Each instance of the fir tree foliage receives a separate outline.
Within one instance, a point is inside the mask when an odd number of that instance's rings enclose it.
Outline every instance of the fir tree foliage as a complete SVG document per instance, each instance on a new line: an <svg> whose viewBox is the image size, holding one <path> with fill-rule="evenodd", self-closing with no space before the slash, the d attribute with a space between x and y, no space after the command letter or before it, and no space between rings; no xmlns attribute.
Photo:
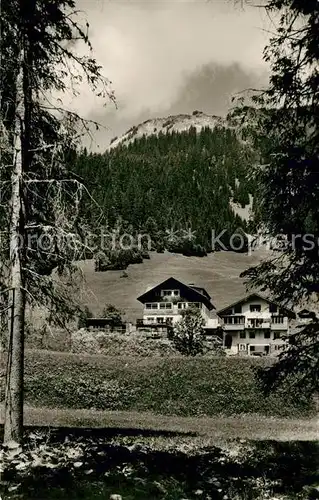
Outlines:
<svg viewBox="0 0 319 500"><path fill-rule="evenodd" d="M23 438L23 384L24 328L26 317L26 306L45 309L50 321L62 326L79 310L74 295L74 259L77 253L77 247L82 245L80 234L84 225L79 206L86 188L66 167L72 156L70 151L75 150L83 133L88 131L88 124L75 113L65 111L55 96L69 90L76 94L78 84L84 79L95 93L102 98L113 97L109 90L109 83L101 73L101 69L92 56L88 33L88 23L82 26L74 0L10 0L1 3L1 37L0 44L1 66L0 121L1 136L0 145L0 222L1 226L0 251L0 295L1 323L5 323L8 355L6 376L4 444L19 448ZM77 49L80 42L88 49L88 56L80 56Z"/></svg>
<svg viewBox="0 0 319 500"><path fill-rule="evenodd" d="M248 270L243 274L251 287L271 292L276 300L297 307L303 303L318 316L319 280L319 97L318 87L319 81L318 65L319 59L319 4L317 0L268 0L266 8L269 16L276 16L279 22L264 52L264 59L270 64L271 70L269 86L267 90L255 93L252 97L255 106L249 107L242 102L232 115L247 133L260 153L260 165L251 172L252 181L257 185L254 202L255 212L255 227L267 232L270 237L282 237L284 241L284 251L272 255L258 266ZM296 382L309 392L318 390L319 370L319 320L315 319L308 326L298 329L290 336L288 349L280 355L279 363L261 375L267 389L276 386L288 377L295 376Z"/></svg>
<svg viewBox="0 0 319 500"><path fill-rule="evenodd" d="M122 323L122 312L112 304L106 304L104 308L103 309L101 317L104 318L111 320L113 325L121 325Z"/></svg>
<svg viewBox="0 0 319 500"><path fill-rule="evenodd" d="M221 246L217 243L212 249L212 229L218 235L222 233L220 240L226 248L230 248L229 239L240 228L245 232L247 223L232 210L230 202L234 201L243 206L249 203L249 194L254 194L253 184L246 179L247 169L257 160L256 152L239 138L235 130L226 126L213 129L206 127L197 133L195 127L181 133L173 132L138 138L128 145L121 145L103 154L81 154L71 168L87 181L91 192L102 208L105 217L110 228L116 228L120 219L124 231L123 225L130 226L134 234L150 234L153 250L161 251L166 250L187 255L203 256L212 250L219 250Z"/></svg>

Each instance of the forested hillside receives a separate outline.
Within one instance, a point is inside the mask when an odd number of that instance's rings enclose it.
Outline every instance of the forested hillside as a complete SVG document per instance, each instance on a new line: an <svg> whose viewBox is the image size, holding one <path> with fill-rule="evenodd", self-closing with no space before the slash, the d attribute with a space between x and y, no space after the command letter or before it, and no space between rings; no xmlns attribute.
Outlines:
<svg viewBox="0 0 319 500"><path fill-rule="evenodd" d="M72 166L78 175L83 177L93 197L102 209L105 225L110 229L116 228L121 233L126 232L130 234L147 233L151 235L154 249L161 251L165 249L187 255L204 255L212 250L212 229L216 235L224 231L221 241L229 248L229 237L240 229L247 231L247 223L232 210L231 201L245 207L249 202L249 194L254 194L254 187L249 182L246 177L248 167L257 161L257 154L249 143L239 138L236 129L219 126L213 129L206 127L197 132L194 127L180 133L176 132L154 134L135 139L127 145L120 145L102 154L88 154L85 149L77 158ZM93 214L90 223L95 223ZM213 249L218 250L218 245Z"/></svg>

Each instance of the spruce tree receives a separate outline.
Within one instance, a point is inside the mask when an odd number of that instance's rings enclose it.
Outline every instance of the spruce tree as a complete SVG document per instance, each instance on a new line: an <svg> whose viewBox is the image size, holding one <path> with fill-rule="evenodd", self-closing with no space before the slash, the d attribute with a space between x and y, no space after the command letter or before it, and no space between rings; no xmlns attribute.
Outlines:
<svg viewBox="0 0 319 500"><path fill-rule="evenodd" d="M297 383L306 391L312 392L318 390L319 370L319 329L318 308L319 286L319 176L319 95L318 91L319 27L319 5L317 0L268 0L266 7L268 14L280 19L263 56L271 68L269 87L266 91L253 95L254 107L240 106L235 113L243 123L247 134L261 153L261 165L250 173L257 187L254 204L257 226L271 237L284 236L286 240L285 251L275 254L258 266L247 271L244 275L251 286L267 290L279 301L296 307L304 305L315 312L313 322L290 335L287 349L280 355L279 362L262 374L266 389L272 388L293 375Z"/></svg>
<svg viewBox="0 0 319 500"><path fill-rule="evenodd" d="M84 77L96 93L103 97L108 96L108 81L101 75L100 68L91 55L83 57L78 55L73 41L80 39L90 49L87 30L88 26L82 27L78 24L74 0L13 0L1 3L1 126L7 139L1 157L1 221L4 231L1 248L1 273L0 277L1 309L7 312L7 343L8 357L6 378L4 444L19 448L23 437L23 380L24 330L26 307L43 307L48 309L50 320L63 325L77 309L77 305L69 299L74 257L81 242L80 200L85 188L66 168L68 152L77 146L77 140L89 126L74 113L66 112L52 99L55 92L63 93ZM57 281L57 275L64 277Z"/></svg>

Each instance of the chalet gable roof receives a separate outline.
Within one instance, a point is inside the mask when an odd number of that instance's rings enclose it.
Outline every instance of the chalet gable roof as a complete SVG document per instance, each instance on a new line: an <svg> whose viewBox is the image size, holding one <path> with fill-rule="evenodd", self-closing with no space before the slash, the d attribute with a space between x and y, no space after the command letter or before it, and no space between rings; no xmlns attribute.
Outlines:
<svg viewBox="0 0 319 500"><path fill-rule="evenodd" d="M211 297L205 289L201 287L198 287L194 285L189 284L188 286L193 289L204 295L205 295L210 301Z"/></svg>
<svg viewBox="0 0 319 500"><path fill-rule="evenodd" d="M216 309L214 305L212 304L210 296L205 289L185 284L175 278L170 277L154 287L148 290L137 298L138 302L144 303L148 301L153 299L156 292L166 288L169 289L180 289L182 293L186 294L192 297L192 302L199 302L204 303L209 310Z"/></svg>
<svg viewBox="0 0 319 500"><path fill-rule="evenodd" d="M274 301L260 294L255 292L250 294L239 300L225 307L217 312L217 315L222 315L230 309L236 306L236 305L240 305L243 304L252 299L255 298L261 299L265 301L269 304L272 304L277 306L279 310L283 311L287 316L291 318L295 318L295 313L290 309L281 305Z"/></svg>

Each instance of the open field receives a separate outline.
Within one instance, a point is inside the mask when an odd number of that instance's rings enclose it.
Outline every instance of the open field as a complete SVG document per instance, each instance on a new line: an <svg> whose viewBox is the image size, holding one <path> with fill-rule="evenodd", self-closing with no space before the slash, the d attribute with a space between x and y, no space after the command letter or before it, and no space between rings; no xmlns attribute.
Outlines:
<svg viewBox="0 0 319 500"><path fill-rule="evenodd" d="M106 303L111 303L125 312L125 319L132 322L141 317L142 307L136 299L140 295L149 287L154 286L172 276L186 283L194 283L203 287L208 291L217 310L235 301L245 295L245 287L242 279L238 275L247 268L258 263L267 254L262 251L256 251L251 256L233 252L216 252L204 257L187 257L177 254L173 254L166 252L162 254L152 253L150 260L146 260L141 264L130 265L127 270L128 278L121 278L123 271L111 271L96 273L94 269L94 261L88 261L80 262L79 265L83 273L84 281L80 296L80 300L90 308L94 313L100 313Z"/></svg>

